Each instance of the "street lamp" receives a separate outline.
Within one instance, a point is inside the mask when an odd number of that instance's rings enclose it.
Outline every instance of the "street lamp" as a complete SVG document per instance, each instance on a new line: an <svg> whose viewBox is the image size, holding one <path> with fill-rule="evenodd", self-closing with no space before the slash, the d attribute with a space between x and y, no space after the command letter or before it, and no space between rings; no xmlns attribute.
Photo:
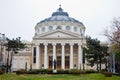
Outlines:
<svg viewBox="0 0 120 80"><path fill-rule="evenodd" d="M112 70L114 74L115 72L115 53L113 51L112 55L113 59L112 57L113 62L112 60L113 64L111 65L113 66L113 70Z"/></svg>

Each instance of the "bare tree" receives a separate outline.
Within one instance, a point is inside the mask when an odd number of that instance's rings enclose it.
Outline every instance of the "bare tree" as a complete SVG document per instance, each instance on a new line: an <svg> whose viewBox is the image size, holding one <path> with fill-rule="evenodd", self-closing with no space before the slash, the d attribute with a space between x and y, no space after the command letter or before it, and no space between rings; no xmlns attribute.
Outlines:
<svg viewBox="0 0 120 80"><path fill-rule="evenodd" d="M111 49L117 51L115 50L120 51L120 17L118 18L114 18L112 22L111 23L111 24L108 28L107 26L107 30L106 28L103 34L103 35L107 37L112 47Z"/></svg>
<svg viewBox="0 0 120 80"><path fill-rule="evenodd" d="M110 26L108 27L107 28L104 32L104 37L105 35L108 39L110 43L110 53L115 53L115 65L113 66L117 66L114 68L116 68L116 72L120 73L120 17L118 18L114 18L113 21L112 21ZM114 63L109 63L112 64Z"/></svg>

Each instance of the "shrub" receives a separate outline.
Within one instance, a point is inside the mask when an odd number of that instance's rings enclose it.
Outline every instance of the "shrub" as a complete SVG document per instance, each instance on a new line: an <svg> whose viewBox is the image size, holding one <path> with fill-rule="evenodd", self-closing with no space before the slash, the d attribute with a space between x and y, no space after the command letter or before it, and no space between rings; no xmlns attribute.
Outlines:
<svg viewBox="0 0 120 80"><path fill-rule="evenodd" d="M0 75L5 73L4 72L4 71L0 70Z"/></svg>
<svg viewBox="0 0 120 80"><path fill-rule="evenodd" d="M0 68L0 74L4 74L5 72L5 68L6 67L2 66Z"/></svg>
<svg viewBox="0 0 120 80"><path fill-rule="evenodd" d="M47 74L52 74L53 72L53 70L49 69L47 70Z"/></svg>
<svg viewBox="0 0 120 80"><path fill-rule="evenodd" d="M52 72L52 70L46 69L34 69L29 71L28 70L27 74L51 74Z"/></svg>
<svg viewBox="0 0 120 80"><path fill-rule="evenodd" d="M28 73L26 74L39 74L39 71L37 70L30 70L26 72Z"/></svg>
<svg viewBox="0 0 120 80"><path fill-rule="evenodd" d="M106 69L102 69L101 72L105 72L109 70Z"/></svg>
<svg viewBox="0 0 120 80"><path fill-rule="evenodd" d="M86 74L93 73L97 73L97 71L90 69L92 70L85 70L84 73Z"/></svg>
<svg viewBox="0 0 120 80"><path fill-rule="evenodd" d="M41 69L38 71L42 74L46 74L48 71L48 69Z"/></svg>
<svg viewBox="0 0 120 80"><path fill-rule="evenodd" d="M72 69L68 72L71 74L81 74L81 71L76 69Z"/></svg>
<svg viewBox="0 0 120 80"><path fill-rule="evenodd" d="M22 74L26 74L27 72L23 69L19 69L21 70L17 70L16 73L17 75Z"/></svg>
<svg viewBox="0 0 120 80"><path fill-rule="evenodd" d="M120 73L113 73L112 75L120 76Z"/></svg>
<svg viewBox="0 0 120 80"><path fill-rule="evenodd" d="M45 74L53 72L51 71L53 70L45 69L41 69L37 71L41 74Z"/></svg>
<svg viewBox="0 0 120 80"><path fill-rule="evenodd" d="M112 77L112 73L110 72L104 72L103 74L107 77Z"/></svg>
<svg viewBox="0 0 120 80"><path fill-rule="evenodd" d="M64 74L69 74L69 70L64 70Z"/></svg>
<svg viewBox="0 0 120 80"><path fill-rule="evenodd" d="M62 68L61 70L57 70L57 73L60 74L64 74L64 70Z"/></svg>

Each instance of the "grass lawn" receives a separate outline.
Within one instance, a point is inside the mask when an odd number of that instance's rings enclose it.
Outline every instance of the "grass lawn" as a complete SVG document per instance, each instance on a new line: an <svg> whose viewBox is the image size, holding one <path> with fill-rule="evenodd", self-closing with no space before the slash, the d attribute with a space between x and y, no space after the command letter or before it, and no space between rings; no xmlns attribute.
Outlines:
<svg viewBox="0 0 120 80"><path fill-rule="evenodd" d="M48 74L44 75L37 74L35 75L29 74L17 75L13 73L9 74L0 75L0 80L120 80L120 76L116 76L114 75L111 77L106 77L102 74L96 73L98 74L92 74L78 75L65 74L61 74L47 75Z"/></svg>

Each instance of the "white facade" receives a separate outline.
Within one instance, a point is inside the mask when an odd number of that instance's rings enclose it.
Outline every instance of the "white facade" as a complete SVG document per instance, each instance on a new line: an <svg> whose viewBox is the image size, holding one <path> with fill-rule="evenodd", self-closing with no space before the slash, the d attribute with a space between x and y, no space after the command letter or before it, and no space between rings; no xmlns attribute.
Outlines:
<svg viewBox="0 0 120 80"><path fill-rule="evenodd" d="M31 67L32 65L32 58L31 60L32 54L32 48L33 44L29 43L31 42L21 41L26 44L27 47L25 49L21 50L17 53L13 54L12 63L12 71L20 70L21 69L25 69L29 70L29 69L33 67Z"/></svg>
<svg viewBox="0 0 120 80"><path fill-rule="evenodd" d="M60 7L57 11L52 13L52 16L41 21L35 26L35 34L31 43L27 43L28 48L19 52L18 54L14 54L12 63L13 63L12 67L12 71L18 70L21 69L25 69L27 63L27 69L31 69L29 68L36 69L42 69L40 68L49 69L54 69L54 65L53 62L55 59L56 63L56 69L83 69L83 52L82 47L85 46L85 27L82 23L77 20L73 18L69 17L68 13L63 11L64 10Z"/></svg>
<svg viewBox="0 0 120 80"><path fill-rule="evenodd" d="M12 63L12 71L20 70L21 69L25 69L29 70L30 68L30 54L26 53L20 53L15 55L14 55Z"/></svg>
<svg viewBox="0 0 120 80"><path fill-rule="evenodd" d="M84 47L86 43L85 38L85 27L82 23L77 20L73 18L69 17L68 13L63 11L64 10L60 7L57 11L52 13L52 16L41 21L35 26L35 34L33 38L33 41L29 43L28 42L24 42L27 44L27 48L21 51L20 50L18 54L14 54L13 56L12 67L12 71L18 70L21 69L25 69L27 66L27 69L31 69L29 68L36 69L40 69L44 68L45 69L54 69L54 59L56 62L56 67L57 71L59 69L80 69L82 70L84 65L85 70L86 69L96 69L96 66L91 67L86 65L87 64L83 64L83 51L82 47ZM5 60L7 60L6 57Z"/></svg>
<svg viewBox="0 0 120 80"><path fill-rule="evenodd" d="M67 12L63 12L63 9L60 7L57 11L53 13L51 17L45 19L38 23L35 27L35 36L33 38L33 44L35 44L32 56L33 58L33 67L36 69L42 69L40 68L49 69L54 69L53 62L55 59L57 63L57 69L75 69L73 68L82 69L83 67L83 57L82 46L84 45L85 33L85 28L83 24L77 20L76 20L73 18L69 17L68 13Z"/></svg>

